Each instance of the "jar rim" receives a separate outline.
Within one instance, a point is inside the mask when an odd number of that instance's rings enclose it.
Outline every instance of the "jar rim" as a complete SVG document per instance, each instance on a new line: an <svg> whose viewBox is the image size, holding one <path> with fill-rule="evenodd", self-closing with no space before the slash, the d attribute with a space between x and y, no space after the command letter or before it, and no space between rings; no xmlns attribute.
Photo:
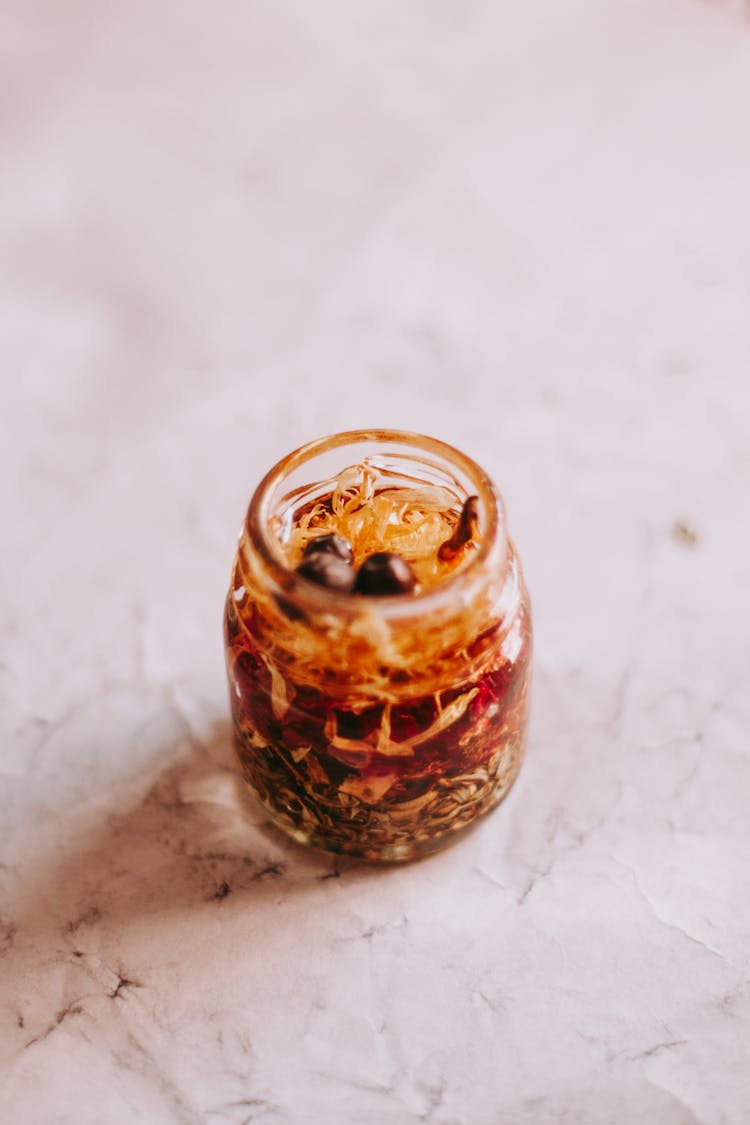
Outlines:
<svg viewBox="0 0 750 1125"><path fill-rule="evenodd" d="M411 616L435 608L449 598L471 598L477 582L485 573L484 564L494 554L499 553L498 565L502 567L506 556L505 511L503 502L489 476L477 462L447 442L414 432L389 429L357 429L339 432L304 443L276 462L260 481L251 498L244 526L249 539L260 558L266 575L283 594L316 610L362 611L364 601L377 603L377 610L385 617ZM416 453L431 453L462 472L470 480L483 508L486 524L477 549L463 567L443 580L407 597L397 594L364 599L362 595L333 590L319 585L289 569L284 560L277 538L271 530L269 506L283 480L307 462L328 451L365 442L412 447Z"/></svg>

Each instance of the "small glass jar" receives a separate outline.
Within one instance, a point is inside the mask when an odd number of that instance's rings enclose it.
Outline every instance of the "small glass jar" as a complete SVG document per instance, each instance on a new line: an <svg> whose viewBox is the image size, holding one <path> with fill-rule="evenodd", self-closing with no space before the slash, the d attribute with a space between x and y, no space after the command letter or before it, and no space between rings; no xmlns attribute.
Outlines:
<svg viewBox="0 0 750 1125"><path fill-rule="evenodd" d="M266 475L252 498L239 542L225 614L226 657L237 748L245 779L274 822L297 841L371 860L406 860L436 849L500 802L515 781L523 757L527 722L531 643L530 605L517 554L506 532L503 504L487 476L472 460L443 442L399 431L353 431L315 441L288 455ZM411 593L374 597L324 588L295 571L286 546L293 525L339 510L350 516L384 495L418 498L418 514L403 506L406 522L397 530L404 555L425 573L437 509L447 500L454 525L468 496L476 497L479 533L457 569Z"/></svg>

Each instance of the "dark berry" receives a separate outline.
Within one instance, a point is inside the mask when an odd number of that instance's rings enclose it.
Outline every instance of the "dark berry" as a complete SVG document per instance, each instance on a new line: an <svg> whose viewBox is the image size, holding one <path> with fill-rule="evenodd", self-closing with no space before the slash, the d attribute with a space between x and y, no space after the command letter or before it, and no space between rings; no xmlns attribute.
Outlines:
<svg viewBox="0 0 750 1125"><path fill-rule="evenodd" d="M303 559L307 559L318 553L323 552L331 554L339 558L349 565L353 563L354 555L352 547L347 540L337 534L332 532L317 537L308 542L303 553Z"/></svg>
<svg viewBox="0 0 750 1125"><path fill-rule="evenodd" d="M379 552L368 557L362 564L357 574L354 589L355 593L378 596L400 594L412 592L417 584L417 579L410 565L398 555L388 552Z"/></svg>
<svg viewBox="0 0 750 1125"><path fill-rule="evenodd" d="M320 551L309 556L297 567L297 573L309 580L319 585L335 591L348 593L352 591L355 577L354 572L348 564L336 555L325 551Z"/></svg>

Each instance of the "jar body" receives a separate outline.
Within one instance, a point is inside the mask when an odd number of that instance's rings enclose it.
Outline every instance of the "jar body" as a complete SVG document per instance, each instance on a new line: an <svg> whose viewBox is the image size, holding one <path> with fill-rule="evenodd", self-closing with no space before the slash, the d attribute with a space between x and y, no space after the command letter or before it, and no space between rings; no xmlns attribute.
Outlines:
<svg viewBox="0 0 750 1125"><path fill-rule="evenodd" d="M515 780L523 758L528 713L531 642L530 606L516 551L488 508L498 499L485 481L485 501L494 541L476 560L470 560L461 579L449 579L427 597L407 600L327 596L325 591L296 590L279 567L269 565L258 527L268 516L256 492L240 542L225 611L225 636L230 695L238 755L246 781L276 823L298 841L371 860L404 860L432 851L500 802ZM396 435L415 466L423 460L425 439ZM451 448L430 442L434 483L438 455L450 461ZM395 437L384 433L365 436L376 449Z"/></svg>

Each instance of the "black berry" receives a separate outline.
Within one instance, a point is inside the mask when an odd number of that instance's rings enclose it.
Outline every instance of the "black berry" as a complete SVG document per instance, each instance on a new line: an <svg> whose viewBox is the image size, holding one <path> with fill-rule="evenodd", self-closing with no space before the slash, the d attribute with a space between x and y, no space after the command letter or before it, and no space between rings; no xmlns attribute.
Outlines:
<svg viewBox="0 0 750 1125"><path fill-rule="evenodd" d="M362 564L357 574L354 589L355 593L378 596L400 594L412 592L417 584L417 579L410 565L398 555L388 552L379 552L368 557Z"/></svg>
<svg viewBox="0 0 750 1125"><path fill-rule="evenodd" d="M332 553L325 551L319 551L306 558L297 568L297 573L317 584L336 591L350 593L353 588L355 576L353 570L343 559Z"/></svg>
<svg viewBox="0 0 750 1125"><path fill-rule="evenodd" d="M329 553L339 558L349 565L353 563L354 555L352 547L347 540L333 532L316 537L307 543L303 553L303 559L307 559L321 552Z"/></svg>

